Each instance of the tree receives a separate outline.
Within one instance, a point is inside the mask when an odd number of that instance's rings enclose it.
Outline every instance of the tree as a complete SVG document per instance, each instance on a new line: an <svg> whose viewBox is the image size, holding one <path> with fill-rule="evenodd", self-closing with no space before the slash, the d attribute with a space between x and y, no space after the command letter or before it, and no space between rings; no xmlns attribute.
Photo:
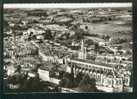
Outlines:
<svg viewBox="0 0 137 99"><path fill-rule="evenodd" d="M40 81L39 74L37 73L35 73L35 77L30 77L30 78L25 80L24 85L24 89L35 90L33 89L38 90L43 90L44 87L43 87L41 82Z"/></svg>
<svg viewBox="0 0 137 99"><path fill-rule="evenodd" d="M51 32L51 30L49 29L47 29L45 34L44 35L45 39L52 39L53 38Z"/></svg>
<svg viewBox="0 0 137 99"><path fill-rule="evenodd" d="M73 75L68 73L64 73L63 77L59 83L59 86L67 88L73 88L74 86L74 79Z"/></svg>
<svg viewBox="0 0 137 99"><path fill-rule="evenodd" d="M83 29L78 28L78 29L75 30L75 37L78 41L79 40L83 39L84 35L83 37L84 33Z"/></svg>
<svg viewBox="0 0 137 99"><path fill-rule="evenodd" d="M15 72L15 73L18 72L20 73L22 68L20 65L17 65Z"/></svg>
<svg viewBox="0 0 137 99"><path fill-rule="evenodd" d="M98 90L96 87L96 80L93 78L90 79L89 75L87 73L80 82L78 87L74 89L80 92L97 92Z"/></svg>
<svg viewBox="0 0 137 99"><path fill-rule="evenodd" d="M97 53L99 50L99 44L97 43L95 43L95 50L94 50L96 54L97 54Z"/></svg>
<svg viewBox="0 0 137 99"><path fill-rule="evenodd" d="M76 77L75 80L75 81L78 85L82 79L82 78L84 74L83 74L80 72L79 72Z"/></svg>

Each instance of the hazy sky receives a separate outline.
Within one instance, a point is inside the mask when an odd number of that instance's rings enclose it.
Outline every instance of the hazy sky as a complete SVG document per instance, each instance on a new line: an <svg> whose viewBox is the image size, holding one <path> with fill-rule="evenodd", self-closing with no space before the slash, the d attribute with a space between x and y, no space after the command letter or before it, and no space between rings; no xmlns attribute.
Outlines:
<svg viewBox="0 0 137 99"><path fill-rule="evenodd" d="M42 3L36 3L38 4L34 3L36 4L31 3L27 4L21 4L17 3L15 4L4 4L4 8L90 8L88 7L92 8L105 7L132 7L132 3L44 3L46 4Z"/></svg>

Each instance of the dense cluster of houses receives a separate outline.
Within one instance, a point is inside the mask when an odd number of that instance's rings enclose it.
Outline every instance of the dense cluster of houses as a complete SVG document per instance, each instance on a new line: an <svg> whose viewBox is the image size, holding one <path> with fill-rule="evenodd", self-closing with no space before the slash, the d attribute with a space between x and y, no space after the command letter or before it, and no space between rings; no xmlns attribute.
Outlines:
<svg viewBox="0 0 137 99"><path fill-rule="evenodd" d="M77 9L69 10L63 10L65 9L56 10L48 9L50 10L23 11L25 17L20 17L13 14L10 16L5 13L5 24L6 28L4 30L4 58L5 56L4 62L5 68L8 72L9 67L13 67L20 64L22 68L30 68L27 71L35 69L37 66L49 68L52 64L59 63L61 69L60 69L55 72L60 72L63 70L64 72L73 73L75 77L78 73L87 74L92 78L95 78L97 86L109 88L114 88L115 92L120 91L121 93L124 89L126 87L132 88L132 69L133 65L132 60L133 62L132 55L132 49L126 49L122 48L122 44L116 44L118 43L113 44L111 35L90 33L89 24L96 25L100 23L103 24L108 24L114 21L123 19L124 24L130 23L131 19L131 15L127 11L123 11L116 9L113 11L112 9L108 9L100 10L102 9L86 10L75 10ZM41 79L45 79L43 75L39 72ZM129 44L128 40L123 40L123 42ZM128 15L126 16L122 16L123 13ZM48 66L48 63L52 63ZM125 21L126 17L128 20Z"/></svg>

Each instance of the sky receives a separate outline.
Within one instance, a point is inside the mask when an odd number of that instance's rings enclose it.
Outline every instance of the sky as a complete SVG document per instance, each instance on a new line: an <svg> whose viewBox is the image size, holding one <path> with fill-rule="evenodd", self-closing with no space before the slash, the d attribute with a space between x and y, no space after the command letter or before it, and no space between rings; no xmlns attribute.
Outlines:
<svg viewBox="0 0 137 99"><path fill-rule="evenodd" d="M14 3L10 4L4 4L4 8L33 8L31 9L36 8L94 8L105 7L103 8L112 7L132 7L132 3L33 3L25 4L27 3L23 4L18 4L20 3L12 4Z"/></svg>

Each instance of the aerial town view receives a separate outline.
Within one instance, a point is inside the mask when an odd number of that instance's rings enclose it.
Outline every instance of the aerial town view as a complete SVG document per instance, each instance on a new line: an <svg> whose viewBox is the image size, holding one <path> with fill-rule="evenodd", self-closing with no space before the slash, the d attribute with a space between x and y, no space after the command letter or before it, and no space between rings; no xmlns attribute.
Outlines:
<svg viewBox="0 0 137 99"><path fill-rule="evenodd" d="M3 24L4 30L3 29L4 36L3 41L4 39L4 89L16 91L17 90L43 92L75 93L92 92L133 92L133 70L132 47L133 43L132 38L132 7L118 8L99 8L74 8L70 9L64 8L58 8L36 9L4 9L4 20Z"/></svg>

